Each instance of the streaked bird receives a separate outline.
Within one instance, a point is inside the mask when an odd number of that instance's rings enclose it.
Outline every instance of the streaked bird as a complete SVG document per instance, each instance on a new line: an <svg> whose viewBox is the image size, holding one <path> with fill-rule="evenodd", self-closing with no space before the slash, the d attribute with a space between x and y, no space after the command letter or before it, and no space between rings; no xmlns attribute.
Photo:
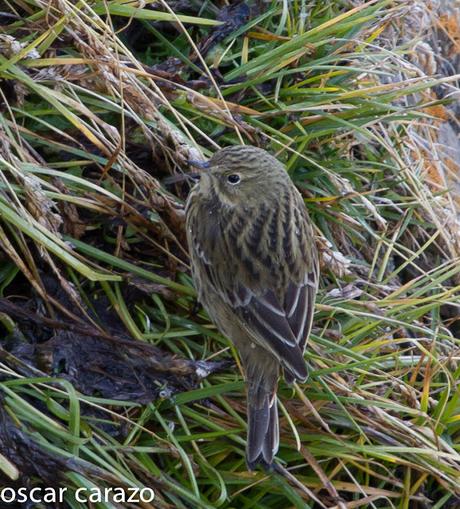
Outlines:
<svg viewBox="0 0 460 509"><path fill-rule="evenodd" d="M199 299L220 331L234 343L240 355L246 378L248 391L248 429L246 455L247 467L252 470L259 463L266 467L271 465L279 447L279 430L276 391L279 377L282 371L287 382L304 381L307 377L307 368L303 354L307 339L311 329L319 275L318 259L312 226L301 195L291 181L283 165L265 150L249 146L231 146L216 152L201 173L200 179L190 193L186 207L186 224L193 278Z"/></svg>

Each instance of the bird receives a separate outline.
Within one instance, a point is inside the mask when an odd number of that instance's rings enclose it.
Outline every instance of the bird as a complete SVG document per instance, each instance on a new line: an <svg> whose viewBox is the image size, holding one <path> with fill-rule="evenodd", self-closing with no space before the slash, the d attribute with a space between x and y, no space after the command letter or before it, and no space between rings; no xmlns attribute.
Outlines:
<svg viewBox="0 0 460 509"><path fill-rule="evenodd" d="M271 469L279 446L279 429L277 399L277 385L282 372L286 382L306 381L308 373L303 351L311 330L319 278L319 266L313 226L301 195L291 180L283 164L266 150L248 145L235 145L218 150L207 162L202 164L199 179L189 193L185 206L186 232L190 256L192 277L199 301L222 334L232 341L239 353L247 385L247 421L246 462L248 470L253 470L259 465L266 469Z"/></svg>

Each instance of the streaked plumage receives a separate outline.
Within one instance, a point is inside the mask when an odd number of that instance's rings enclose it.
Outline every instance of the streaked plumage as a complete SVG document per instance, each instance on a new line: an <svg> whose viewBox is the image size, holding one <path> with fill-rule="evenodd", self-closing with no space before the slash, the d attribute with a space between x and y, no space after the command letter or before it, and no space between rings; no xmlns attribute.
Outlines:
<svg viewBox="0 0 460 509"><path fill-rule="evenodd" d="M247 146L232 146L219 151L209 161L211 169L202 171L200 181L191 191L186 207L187 233L194 281L200 300L217 326L235 345L240 353L248 385L248 420L247 462L250 469L260 462L270 466L278 449L279 438L276 393L278 379L282 367L286 381L306 380L307 372L303 352L312 324L314 303L318 284L318 263L312 228L302 197L292 183L282 164L264 150Z"/></svg>

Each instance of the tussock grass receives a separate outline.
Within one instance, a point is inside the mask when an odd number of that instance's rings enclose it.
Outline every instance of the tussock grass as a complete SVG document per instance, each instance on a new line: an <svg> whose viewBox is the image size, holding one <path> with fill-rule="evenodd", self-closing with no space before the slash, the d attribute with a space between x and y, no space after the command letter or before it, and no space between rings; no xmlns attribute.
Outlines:
<svg viewBox="0 0 460 509"><path fill-rule="evenodd" d="M389 32L415 4L385 0L362 2L271 2L265 11L234 28L213 46L206 38L223 30L216 4L191 2L189 12L178 12L176 2L8 1L3 10L9 15L0 35L0 242L1 248L0 295L72 331L73 326L151 344L181 359L234 362L208 377L187 377L188 391L166 383L151 403L104 397L78 391L59 369L37 365L8 344L43 343L59 332L49 322L41 331L4 309L0 316L4 339L0 344L0 418L16 428L60 465L62 484L74 489L80 486L152 486L158 495L155 507L303 507L441 508L456 503L460 476L457 319L459 278L458 233L454 202L442 185L430 185L426 155L437 142L430 108L442 105L431 90L454 82L452 77L429 76L411 60L411 45ZM244 462L245 394L236 354L201 310L193 314L194 300L183 233L183 204L188 186L161 184L166 176L187 171L187 160L209 155L219 146L248 142L266 147L284 161L316 224L323 268L313 333L306 354L312 373L306 385L280 387L281 442L278 473L247 473ZM20 479L27 467L0 453L0 469L3 486ZM69 508L83 507L68 496Z"/></svg>

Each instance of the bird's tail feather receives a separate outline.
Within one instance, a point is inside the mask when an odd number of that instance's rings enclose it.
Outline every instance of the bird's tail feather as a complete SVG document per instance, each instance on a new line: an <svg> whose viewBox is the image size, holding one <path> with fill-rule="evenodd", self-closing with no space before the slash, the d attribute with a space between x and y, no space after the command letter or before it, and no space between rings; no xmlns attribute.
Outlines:
<svg viewBox="0 0 460 509"><path fill-rule="evenodd" d="M250 384L248 392L248 429L246 455L246 459L249 470L253 470L257 464L261 464L266 467L270 467L278 450L279 444L279 429L276 390L276 384L269 393L264 387L255 387Z"/></svg>

